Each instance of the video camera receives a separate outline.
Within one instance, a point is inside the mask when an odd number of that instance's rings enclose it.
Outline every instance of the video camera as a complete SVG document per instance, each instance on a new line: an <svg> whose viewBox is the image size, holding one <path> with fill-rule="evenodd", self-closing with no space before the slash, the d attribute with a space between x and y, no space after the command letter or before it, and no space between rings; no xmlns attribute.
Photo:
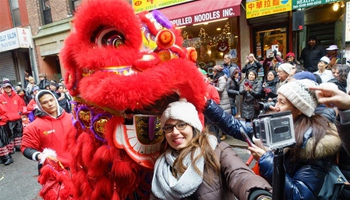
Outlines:
<svg viewBox="0 0 350 200"><path fill-rule="evenodd" d="M258 118L253 120L253 126L254 134L256 138L260 138L264 145L271 149L275 149L282 148L294 145L296 143L294 130L293 119L292 115L290 111L282 112L267 114L263 114L258 116Z"/></svg>

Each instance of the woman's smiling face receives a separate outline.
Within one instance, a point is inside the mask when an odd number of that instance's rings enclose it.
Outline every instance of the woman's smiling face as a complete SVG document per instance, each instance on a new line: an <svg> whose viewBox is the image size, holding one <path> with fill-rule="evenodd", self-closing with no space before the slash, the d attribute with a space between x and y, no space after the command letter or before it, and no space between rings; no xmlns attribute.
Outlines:
<svg viewBox="0 0 350 200"><path fill-rule="evenodd" d="M188 146L191 141L193 137L193 130L192 126L186 124L186 127L180 131L175 127L173 127L172 131L167 133L163 133L165 134L165 137L168 143L172 148L176 150L180 150ZM165 128L168 126L174 126L178 123L184 123L178 120L168 119L170 120L167 120L164 126Z"/></svg>

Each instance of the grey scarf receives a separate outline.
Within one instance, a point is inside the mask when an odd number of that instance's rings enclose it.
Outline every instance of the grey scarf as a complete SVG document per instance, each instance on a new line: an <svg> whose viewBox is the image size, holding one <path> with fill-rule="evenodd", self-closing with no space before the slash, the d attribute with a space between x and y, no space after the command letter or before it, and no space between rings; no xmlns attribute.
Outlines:
<svg viewBox="0 0 350 200"><path fill-rule="evenodd" d="M152 183L152 192L157 198L162 199L168 199L174 200L184 198L189 196L193 194L197 189L203 181L203 176L197 173L191 163L191 157L190 152L183 160L183 164L188 167L185 172L178 178L175 178L172 174L171 168L175 159L176 159L179 154L175 151L173 149L169 148L166 152L159 157L156 162L155 167ZM208 135L209 142L211 147L215 149L218 143L216 137L212 135ZM204 158L200 157L195 164L202 173L203 175L204 167ZM200 149L196 149L194 157L195 157L200 153Z"/></svg>

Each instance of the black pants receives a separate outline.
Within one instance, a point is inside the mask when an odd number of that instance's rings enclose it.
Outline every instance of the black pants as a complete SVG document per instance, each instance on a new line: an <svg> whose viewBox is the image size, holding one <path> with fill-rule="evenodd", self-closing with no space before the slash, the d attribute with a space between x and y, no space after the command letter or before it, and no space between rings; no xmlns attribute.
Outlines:
<svg viewBox="0 0 350 200"><path fill-rule="evenodd" d="M5 126L6 127L5 130L7 133L9 140L9 141L13 141L16 138L22 137L23 133L22 120L20 119L13 121L8 121Z"/></svg>

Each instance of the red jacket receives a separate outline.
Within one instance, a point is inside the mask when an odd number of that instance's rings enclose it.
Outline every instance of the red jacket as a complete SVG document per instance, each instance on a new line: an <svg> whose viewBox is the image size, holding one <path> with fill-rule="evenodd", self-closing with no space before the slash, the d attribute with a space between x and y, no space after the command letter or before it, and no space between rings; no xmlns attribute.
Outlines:
<svg viewBox="0 0 350 200"><path fill-rule="evenodd" d="M23 106L24 108L25 104L22 98L19 96L12 90L12 95L10 96L6 93L5 92L1 95L0 96L0 103L4 105L7 112L8 120L9 121L13 121L21 119L21 115L20 114L23 110Z"/></svg>
<svg viewBox="0 0 350 200"><path fill-rule="evenodd" d="M0 126L1 126L5 125L8 120L7 114L6 111L6 107L5 109L4 105L0 104Z"/></svg>
<svg viewBox="0 0 350 200"><path fill-rule="evenodd" d="M208 83L207 84L207 91L206 93L207 99L212 99L215 103L220 104L220 97L218 92L216 88L212 85Z"/></svg>
<svg viewBox="0 0 350 200"><path fill-rule="evenodd" d="M33 111L34 109L37 105L36 101L34 100L36 99L30 99L32 100L28 103L27 108L28 111Z"/></svg>
<svg viewBox="0 0 350 200"><path fill-rule="evenodd" d="M39 116L31 123L25 128L23 133L21 150L23 153L26 148L31 148L42 152L45 148L49 148L56 151L57 157L65 167L68 167L71 157L69 152L65 148L65 143L67 135L75 132L76 131L72 123L72 115L63 111L62 115L57 118L56 119L52 117L47 115L43 116Z"/></svg>

